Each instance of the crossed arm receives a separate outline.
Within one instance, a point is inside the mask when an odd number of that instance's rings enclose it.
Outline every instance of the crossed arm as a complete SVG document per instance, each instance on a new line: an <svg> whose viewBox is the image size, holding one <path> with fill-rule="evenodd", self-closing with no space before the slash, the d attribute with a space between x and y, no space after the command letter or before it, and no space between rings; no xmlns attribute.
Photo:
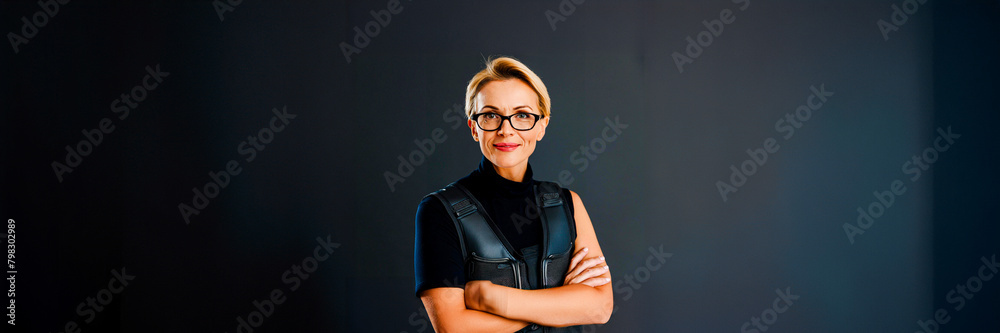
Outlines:
<svg viewBox="0 0 1000 333"><path fill-rule="evenodd" d="M493 284L488 281L468 281L464 288L436 288L423 291L420 296L436 332L513 332L531 323L557 327L577 325L605 323L610 317L613 307L613 297L610 273L599 244L591 221L581 200L575 192L571 192L574 206L577 234L574 255L562 287L538 290L522 290Z"/></svg>

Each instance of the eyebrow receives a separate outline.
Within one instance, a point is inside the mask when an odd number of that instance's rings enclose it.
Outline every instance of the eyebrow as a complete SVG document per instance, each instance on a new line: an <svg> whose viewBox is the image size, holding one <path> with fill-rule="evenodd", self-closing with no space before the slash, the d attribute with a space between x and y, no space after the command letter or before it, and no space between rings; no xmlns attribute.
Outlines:
<svg viewBox="0 0 1000 333"><path fill-rule="evenodd" d="M522 105L520 106L514 107L513 110L517 110L521 109L526 108L530 110L534 110L528 105ZM496 110L500 110L500 109L494 106L490 105L486 105L480 110L491 109Z"/></svg>

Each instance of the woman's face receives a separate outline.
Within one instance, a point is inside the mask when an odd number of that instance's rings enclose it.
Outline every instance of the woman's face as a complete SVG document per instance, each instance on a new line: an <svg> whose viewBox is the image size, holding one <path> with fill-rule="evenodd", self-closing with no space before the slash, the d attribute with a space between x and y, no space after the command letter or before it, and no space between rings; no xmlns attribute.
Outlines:
<svg viewBox="0 0 1000 333"><path fill-rule="evenodd" d="M544 135L549 117L539 119L531 130L523 131L514 129L509 120L502 121L500 128L494 131L485 131L480 129L473 120L467 121L473 136L479 143L482 153L498 168L523 173L526 168L529 156L533 153L537 141L541 140ZM475 104L478 108L474 114L487 113L491 112L504 116L509 116L519 113L529 113L537 115L542 115L538 109L538 97L534 91L529 85L518 79L511 79L500 81L492 81L484 85L477 95Z"/></svg>

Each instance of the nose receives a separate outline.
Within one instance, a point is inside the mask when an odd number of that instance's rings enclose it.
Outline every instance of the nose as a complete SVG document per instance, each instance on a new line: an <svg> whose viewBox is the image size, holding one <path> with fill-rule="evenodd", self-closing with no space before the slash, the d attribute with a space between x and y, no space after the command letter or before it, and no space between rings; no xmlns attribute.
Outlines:
<svg viewBox="0 0 1000 333"><path fill-rule="evenodd" d="M497 134L501 136L506 136L514 134L515 130L512 126L512 118L509 118L501 120L501 125L499 129L497 130Z"/></svg>

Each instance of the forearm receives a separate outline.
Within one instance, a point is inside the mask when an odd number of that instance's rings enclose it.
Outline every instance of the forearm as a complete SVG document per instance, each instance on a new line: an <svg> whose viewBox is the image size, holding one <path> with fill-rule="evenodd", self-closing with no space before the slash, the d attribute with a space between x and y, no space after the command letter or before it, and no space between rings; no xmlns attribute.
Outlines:
<svg viewBox="0 0 1000 333"><path fill-rule="evenodd" d="M439 333L448 332L514 332L528 325L527 322L505 318L494 314L476 310L465 309L450 313L436 321L435 331Z"/></svg>
<svg viewBox="0 0 1000 333"><path fill-rule="evenodd" d="M429 318L436 332L514 332L528 325L526 322L510 319L490 313L466 308L463 299L463 290L456 288L439 288L434 290L427 291L421 298L428 313Z"/></svg>
<svg viewBox="0 0 1000 333"><path fill-rule="evenodd" d="M610 284L598 287L594 287L578 284L573 284L554 288L537 290L523 290L494 285L495 289L488 291L498 295L486 305L486 310L506 318L535 323L547 326L560 327L566 326L605 323L610 316L613 306L613 297Z"/></svg>

